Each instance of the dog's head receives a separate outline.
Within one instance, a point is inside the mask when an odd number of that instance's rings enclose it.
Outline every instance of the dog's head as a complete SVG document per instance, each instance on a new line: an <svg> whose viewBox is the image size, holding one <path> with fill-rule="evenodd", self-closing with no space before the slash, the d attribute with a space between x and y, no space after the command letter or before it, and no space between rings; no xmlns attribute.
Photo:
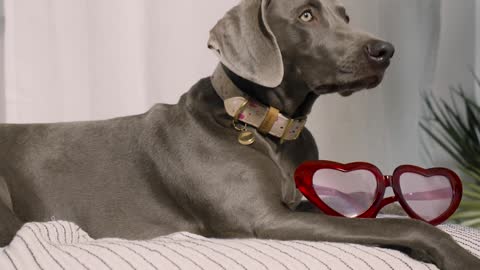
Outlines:
<svg viewBox="0 0 480 270"><path fill-rule="evenodd" d="M336 0L243 0L240 4L228 12L224 18L220 20L211 32L208 46L219 54L221 62L234 73L243 78L262 86L274 88L286 80L302 81L310 90L318 95L337 92L347 96L358 90L374 88L380 83L394 53L394 47L389 43L378 39L366 33L355 30L349 24L350 19L344 7Z"/></svg>

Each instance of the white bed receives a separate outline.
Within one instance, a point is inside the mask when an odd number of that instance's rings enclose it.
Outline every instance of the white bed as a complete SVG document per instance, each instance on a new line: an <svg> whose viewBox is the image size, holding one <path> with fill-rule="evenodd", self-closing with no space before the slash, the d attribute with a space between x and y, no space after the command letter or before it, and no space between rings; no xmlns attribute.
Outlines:
<svg viewBox="0 0 480 270"><path fill-rule="evenodd" d="M294 241L283 242L279 241L265 241L253 239L237 240L239 239L227 240L209 239L188 233L178 233L148 241L129 241L117 239L108 239L94 240L76 225L68 222L54 221L46 223L29 223L22 228L9 246L0 251L0 270L37 270L50 270L63 269L67 270L86 269L100 270L105 269L203 269L207 270L224 269L255 269L292 269L296 270L307 269L359 270L366 269L438 269L434 266L416 261L397 251L386 249L348 244ZM480 258L480 231L454 225L445 225L440 228L451 234L459 243Z"/></svg>

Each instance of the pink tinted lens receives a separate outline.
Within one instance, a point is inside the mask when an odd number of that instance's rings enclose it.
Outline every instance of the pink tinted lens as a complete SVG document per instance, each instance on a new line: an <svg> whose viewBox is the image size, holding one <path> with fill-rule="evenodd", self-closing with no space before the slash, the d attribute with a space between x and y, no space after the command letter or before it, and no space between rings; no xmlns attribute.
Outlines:
<svg viewBox="0 0 480 270"><path fill-rule="evenodd" d="M427 177L413 173L405 173L400 176L400 187L406 202L415 213L426 221L432 221L445 213L452 203L453 199L453 190L448 178L444 176L437 176Z"/></svg>
<svg viewBox="0 0 480 270"><path fill-rule="evenodd" d="M343 172L331 169L321 169L316 172L313 177L313 186L316 193L320 199L332 209L346 217L356 217L366 212L374 203L377 187L377 183L375 175L371 172L366 170L359 170L348 172Z"/></svg>

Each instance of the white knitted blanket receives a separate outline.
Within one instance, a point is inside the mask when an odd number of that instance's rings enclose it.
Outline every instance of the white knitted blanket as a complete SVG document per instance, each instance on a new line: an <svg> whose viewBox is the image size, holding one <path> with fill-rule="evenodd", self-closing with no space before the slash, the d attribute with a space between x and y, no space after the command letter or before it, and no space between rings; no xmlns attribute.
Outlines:
<svg viewBox="0 0 480 270"><path fill-rule="evenodd" d="M178 233L147 241L129 241L118 239L106 239L94 240L76 225L68 222L53 221L48 223L29 223L22 228L9 246L0 251L0 270L26 270L61 270L145 269L202 269L206 270L227 269L271 269L275 270L288 269L300 270L320 269L348 270L376 269L438 269L434 266L416 261L397 251L386 249L349 244L318 242L261 240L253 239L236 239L228 240L210 239L188 233ZM440 227L449 233L465 248L480 257L480 231L453 225L448 225Z"/></svg>

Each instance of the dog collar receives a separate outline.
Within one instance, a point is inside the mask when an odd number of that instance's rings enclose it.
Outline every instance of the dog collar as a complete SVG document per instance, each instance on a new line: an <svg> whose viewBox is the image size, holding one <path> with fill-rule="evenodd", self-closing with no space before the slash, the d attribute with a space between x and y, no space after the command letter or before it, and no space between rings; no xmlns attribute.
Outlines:
<svg viewBox="0 0 480 270"><path fill-rule="evenodd" d="M211 79L213 86L217 93L223 100L226 111L233 119L233 127L241 132L239 139L240 144L251 145L255 140L253 134L247 130L247 125L255 127L261 133L265 135L269 134L281 139L281 143L296 140L300 135L304 128L307 121L307 117L291 119L281 114L279 110L275 108L266 106L254 100L238 88L230 79L220 63L214 73ZM241 121L244 125L240 125Z"/></svg>

